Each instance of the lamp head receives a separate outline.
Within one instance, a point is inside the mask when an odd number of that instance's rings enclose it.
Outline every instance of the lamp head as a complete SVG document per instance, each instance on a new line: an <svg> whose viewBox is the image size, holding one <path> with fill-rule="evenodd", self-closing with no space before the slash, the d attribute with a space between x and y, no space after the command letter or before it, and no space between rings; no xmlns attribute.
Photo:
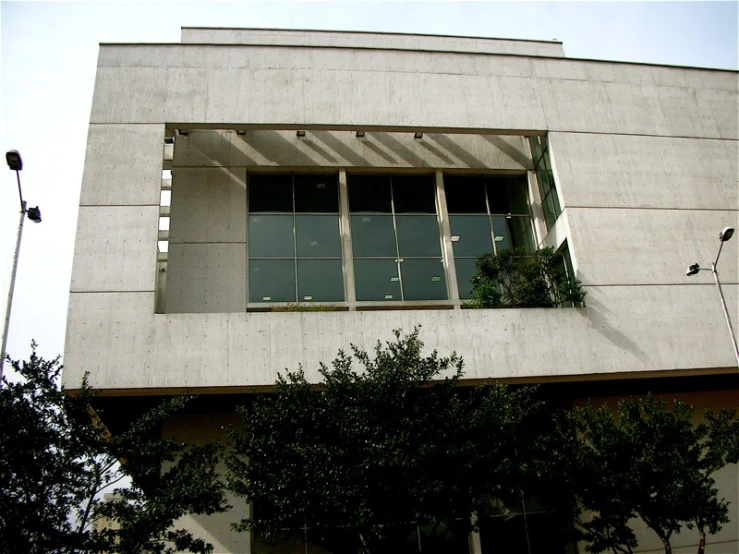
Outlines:
<svg viewBox="0 0 739 554"><path fill-rule="evenodd" d="M734 228L732 227L726 227L720 232L719 236L720 242L724 242L728 241L732 237L734 232Z"/></svg>
<svg viewBox="0 0 739 554"><path fill-rule="evenodd" d="M29 219L35 223L39 223L42 221L40 209L38 206L34 207L27 208L26 213Z"/></svg>
<svg viewBox="0 0 739 554"><path fill-rule="evenodd" d="M16 150L9 150L6 154L6 161L9 167L13 171L18 171L22 170L23 166L22 159L20 153Z"/></svg>
<svg viewBox="0 0 739 554"><path fill-rule="evenodd" d="M693 264L687 269L686 274L688 276L692 276L696 274L701 270L700 266L696 263L697 264Z"/></svg>

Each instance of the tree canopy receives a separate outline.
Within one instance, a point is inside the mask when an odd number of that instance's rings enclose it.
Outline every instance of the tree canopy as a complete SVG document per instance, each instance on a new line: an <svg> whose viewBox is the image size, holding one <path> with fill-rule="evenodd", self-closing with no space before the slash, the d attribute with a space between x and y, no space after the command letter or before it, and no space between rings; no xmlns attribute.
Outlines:
<svg viewBox="0 0 739 554"><path fill-rule="evenodd" d="M606 406L577 408L568 413L555 444L555 454L563 471L554 474L558 486L569 488L574 495L576 521L584 532L588 551L631 554L639 542L628 522L639 517L659 538L667 554L672 552L671 537L685 529L698 531L698 554L705 552L706 534L716 534L728 520L728 500L719 497L713 473L728 464L739 461L739 422L736 410L724 409L716 413L705 412L705 421L696 425L693 421L694 413L692 406L674 400L669 408L665 401L649 396L642 398L631 398L620 401L613 411Z"/></svg>
<svg viewBox="0 0 739 554"><path fill-rule="evenodd" d="M252 404L239 410L245 427L233 433L234 451L229 461L232 490L254 503L254 512L242 520L240 528L256 531L261 537L273 538L288 530L303 530L316 541L342 540L346 551L389 552L384 545L410 524L425 526L437 546L444 544L443 534L462 533L466 545L466 534L473 526L473 515L501 509L495 500L518 494L517 485L528 466L521 461L528 455L521 431L541 408L529 389L500 386L484 386L463 390L459 386L463 365L459 356L439 357L435 351L424 357L417 329L403 338L396 330L395 341L376 345L373 355L353 346L351 356L341 351L330 367L321 365L319 385L308 383L302 370L279 376L274 394L257 396Z"/></svg>
<svg viewBox="0 0 739 554"><path fill-rule="evenodd" d="M31 358L24 362L12 361L12 366L22 379L14 382L3 380L0 396L0 545L1 552L86 554L91 553L169 553L186 550L197 553L211 552L211 546L184 529L173 528L174 521L185 514L209 514L225 510L224 485L215 471L218 455L217 445L194 446L161 437L160 425L186 405L188 397L175 397L149 411L120 434L111 437L89 405L95 393L84 380L78 394L71 396L58 386L61 369L59 359L46 360L37 355L34 343ZM116 501L104 502L103 491L112 491Z"/></svg>

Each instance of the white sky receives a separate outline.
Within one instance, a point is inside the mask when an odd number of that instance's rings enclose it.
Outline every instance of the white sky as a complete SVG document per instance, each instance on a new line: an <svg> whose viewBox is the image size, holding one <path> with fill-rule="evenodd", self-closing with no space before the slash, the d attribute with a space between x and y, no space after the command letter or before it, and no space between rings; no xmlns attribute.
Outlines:
<svg viewBox="0 0 739 554"><path fill-rule="evenodd" d="M238 2L162 3L62 3L6 2L0 3L2 82L0 133L2 152L15 148L23 154L24 169L21 175L25 198L31 206L40 205L44 221L39 225L25 224L7 352L17 359L27 357L32 337L45 357L62 354L80 187L99 42L179 42L181 26L255 27L402 32L551 40L562 40L568 57L739 69L739 4L735 2L646 2L492 3L488 2L378 3L371 2L267 3ZM0 168L0 318L4 313L18 223L18 200L14 174L3 164Z"/></svg>

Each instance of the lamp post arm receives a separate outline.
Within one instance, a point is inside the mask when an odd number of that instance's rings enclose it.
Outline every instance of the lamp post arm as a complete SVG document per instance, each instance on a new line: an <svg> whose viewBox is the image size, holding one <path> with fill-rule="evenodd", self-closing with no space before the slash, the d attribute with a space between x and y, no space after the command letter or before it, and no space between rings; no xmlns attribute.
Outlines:
<svg viewBox="0 0 739 554"><path fill-rule="evenodd" d="M20 172L16 170L15 172L16 174L17 182L19 197L21 208L21 209L24 213L26 209L26 203L23 199L22 192L20 176Z"/></svg>
<svg viewBox="0 0 739 554"><path fill-rule="evenodd" d="M711 270L719 293L724 315L727 325L732 343L737 365L739 368L739 348L737 344L729 314L723 293L718 274L716 263L711 264Z"/></svg>
<svg viewBox="0 0 739 554"><path fill-rule="evenodd" d="M0 360L0 387L2 382L3 371L6 355L6 350L8 335L13 296L17 270L21 240L26 211L26 202L22 200L20 219L16 246L8 295L2 339L2 350L1 348L2 357Z"/></svg>
<svg viewBox="0 0 739 554"><path fill-rule="evenodd" d="M713 265L715 269L716 264L717 265L722 249L724 243L723 239L719 244L719 249L715 260Z"/></svg>

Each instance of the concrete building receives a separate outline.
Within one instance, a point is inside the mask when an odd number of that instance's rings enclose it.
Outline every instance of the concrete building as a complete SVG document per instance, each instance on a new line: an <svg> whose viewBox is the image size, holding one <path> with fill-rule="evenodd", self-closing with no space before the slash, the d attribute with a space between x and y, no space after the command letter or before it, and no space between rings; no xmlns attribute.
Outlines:
<svg viewBox="0 0 739 554"><path fill-rule="evenodd" d="M713 408L737 404L737 370L715 287L709 273L685 277L688 264L713 260L721 228L739 225L739 74L730 71L566 58L560 42L345 32L183 28L180 44L101 44L80 202L66 341L64 385L76 389L85 371L115 409L126 410L148 396L191 390L214 399L211 416L185 415L166 431L210 438L233 414L223 407L243 393L273 384L278 371L300 365L315 379L319 365L352 343L365 347L421 323L427 347L464 356L467 379L544 383L573 400L651 391ZM572 269L587 289L587 307L576 309L463 310L475 255L514 245L568 249ZM228 531L232 515L189 521L220 552L261 552L258 540ZM719 268L733 322L739 322L739 239L725 244ZM729 526L712 538L711 553L739 550L739 518L735 495ZM736 467L721 473L722 490L730 497L737 489ZM492 553L497 545L483 535L472 537L472 552ZM675 546L692 552L698 538L692 534L675 540ZM662 551L661 545L645 538L641 552ZM296 311L316 304L332 306L337 311Z"/></svg>

